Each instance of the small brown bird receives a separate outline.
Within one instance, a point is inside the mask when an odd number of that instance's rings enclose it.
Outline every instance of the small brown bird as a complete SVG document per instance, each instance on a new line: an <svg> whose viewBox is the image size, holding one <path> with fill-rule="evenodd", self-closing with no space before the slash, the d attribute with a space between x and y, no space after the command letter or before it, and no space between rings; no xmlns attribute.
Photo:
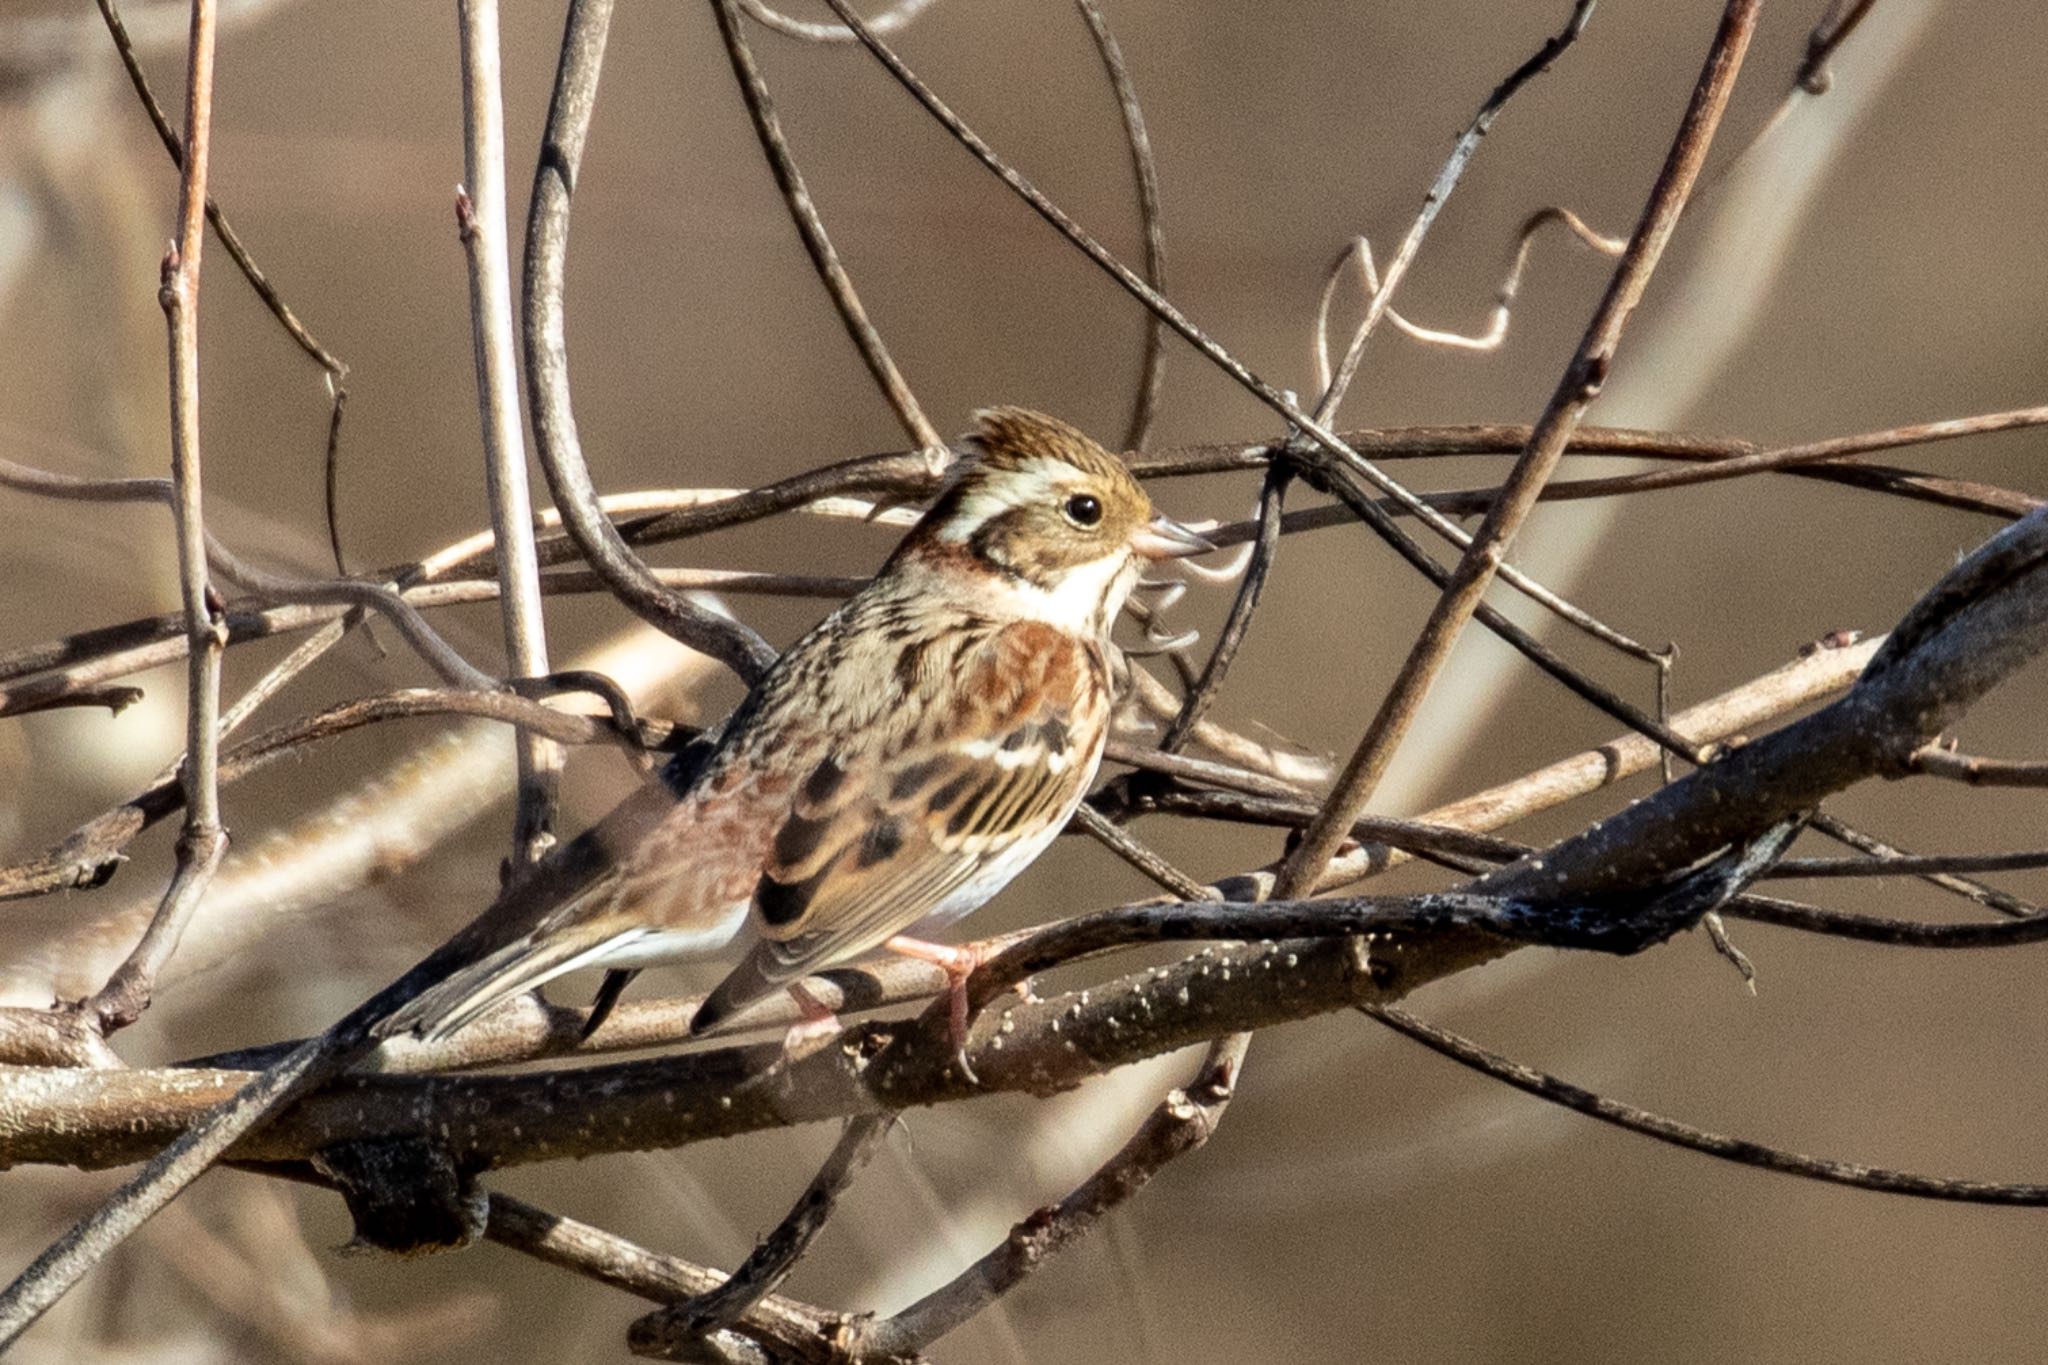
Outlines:
<svg viewBox="0 0 2048 1365"><path fill-rule="evenodd" d="M434 985L378 1022L374 1033L446 1036L510 996L579 967L633 968L721 953L738 940L746 956L698 1010L691 1029L701 1033L766 995L885 944L938 962L960 979L973 962L903 934L940 929L986 902L1049 845L1089 787L1102 755L1112 703L1109 631L1144 562L1201 552L1207 542L1160 517L1122 463L1072 426L1030 411L1006 407L980 412L975 453L869 584L787 651L722 727L707 758L681 762L525 877L436 955L454 966ZM830 1018L797 988L808 1014Z"/></svg>
<svg viewBox="0 0 2048 1365"><path fill-rule="evenodd" d="M184 1133L0 1293L0 1322L10 1340L91 1264L97 1247L125 1235L269 1116L399 1033L449 1034L506 998L583 965L625 970L744 947L745 956L694 1017L699 1033L775 990L884 944L937 959L953 974L956 1041L962 1024L964 955L899 937L914 927L938 929L983 904L1049 845L1089 787L1102 756L1111 706L1110 625L1135 584L1141 562L1202 552L1207 542L1160 517L1122 463L1071 426L1018 408L979 413L977 449L872 581L783 655L710 741L677 760L588 831L509 884L490 908L400 979L260 1075Z"/></svg>

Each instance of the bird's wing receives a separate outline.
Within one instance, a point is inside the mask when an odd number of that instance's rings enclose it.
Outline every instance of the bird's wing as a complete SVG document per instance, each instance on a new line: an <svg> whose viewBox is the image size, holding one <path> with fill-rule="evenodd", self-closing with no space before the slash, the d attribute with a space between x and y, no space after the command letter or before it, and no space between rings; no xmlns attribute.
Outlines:
<svg viewBox="0 0 2048 1365"><path fill-rule="evenodd" d="M790 812L775 835L753 895L760 940L749 958L713 993L695 1022L699 1030L785 983L859 955L917 923L958 893L992 895L1019 866L1002 867L1000 855L1064 819L1095 773L1108 709L1107 683L1087 647L1034 624L1010 627L966 660L944 694L965 700L880 758L828 754L802 779Z"/></svg>

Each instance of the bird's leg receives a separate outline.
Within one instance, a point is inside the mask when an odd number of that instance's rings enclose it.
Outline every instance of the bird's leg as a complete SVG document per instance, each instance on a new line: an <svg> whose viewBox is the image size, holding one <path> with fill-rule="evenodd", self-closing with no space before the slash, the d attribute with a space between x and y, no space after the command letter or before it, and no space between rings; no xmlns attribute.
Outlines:
<svg viewBox="0 0 2048 1365"><path fill-rule="evenodd" d="M801 981L789 983L786 989L800 1011L801 1019L786 1032L784 1043L785 1056L793 1061L805 1056L841 1032L841 1025L834 1012L807 989Z"/></svg>
<svg viewBox="0 0 2048 1365"><path fill-rule="evenodd" d="M949 1036L954 1048L956 1062L970 1082L978 1081L965 1056L969 1022L968 1011L967 980L985 959L984 954L972 948L952 947L906 936L895 936L883 945L890 951L933 964L946 974L948 984Z"/></svg>

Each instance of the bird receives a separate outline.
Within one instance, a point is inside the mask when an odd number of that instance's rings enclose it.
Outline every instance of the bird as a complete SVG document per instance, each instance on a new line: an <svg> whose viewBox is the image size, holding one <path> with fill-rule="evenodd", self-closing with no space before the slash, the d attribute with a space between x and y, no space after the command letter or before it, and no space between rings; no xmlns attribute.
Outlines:
<svg viewBox="0 0 2048 1365"><path fill-rule="evenodd" d="M985 903L1047 848L1086 794L1102 759L1114 699L1112 625L1146 564L1212 549L1199 535L1157 514L1124 463L1070 424L1020 407L985 409L937 497L868 583L785 652L720 727L692 744L594 825L507 881L491 905L403 976L276 1062L191 1126L0 1293L0 1321L24 1326L92 1262L87 1249L124 1236L268 1118L397 1036L446 1037L510 998L584 966L611 969L599 1009L628 972L659 963L737 953L738 961L697 1010L690 1031L701 1035L782 989L792 989L811 1026L830 1022L801 979L885 945L934 960L948 971L956 1058L964 1066L964 978L973 956L906 935L936 932Z"/></svg>
<svg viewBox="0 0 2048 1365"><path fill-rule="evenodd" d="M655 780L527 874L434 956L431 985L373 1021L372 1036L448 1037L504 1000L581 967L627 970L738 951L739 961L696 1010L690 1032L700 1035L781 990L790 988L809 1023L832 1022L800 980L884 946L938 963L952 981L957 1034L971 958L924 939L987 902L1051 844L1091 785L1103 754L1114 699L1111 627L1146 563L1210 550L1203 538L1158 514L1123 462L1071 424L1024 408L981 410L966 453L938 497L863 589L786 650L707 744L672 760Z"/></svg>

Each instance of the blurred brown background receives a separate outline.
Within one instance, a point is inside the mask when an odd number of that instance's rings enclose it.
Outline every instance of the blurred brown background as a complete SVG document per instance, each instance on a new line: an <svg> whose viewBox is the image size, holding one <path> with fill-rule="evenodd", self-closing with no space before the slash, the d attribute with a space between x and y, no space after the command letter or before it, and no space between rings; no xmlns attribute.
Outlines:
<svg viewBox="0 0 2048 1365"><path fill-rule="evenodd" d="M2042 1356L2044 1215L1856 1193L1709 1162L1542 1107L1345 1017L1261 1037L1227 1124L1086 1242L934 1354L942 1361L2025 1361ZM1776 270L1720 220L1735 182L1696 206L1596 416L1780 443L2039 402L2048 317L2048 106L2039 93L2048 11L2022 0L1940 5L1884 0L1843 61L1842 107L1890 80L1836 143L1817 104L1782 154L1813 172L1765 206L1802 215ZM1572 1080L1707 1126L1804 1151L1950 1175L2044 1180L2043 989L2037 950L1936 956L1736 928L1762 972L1755 997L1695 938L1629 962L1528 955L1417 997L1415 1009ZM622 6L574 219L568 307L578 414L600 487L742 486L902 442L817 288L754 144L705 6ZM355 563L404 562L484 524L466 286L450 205L461 163L453 6L271 4L230 31L220 51L214 190L295 309L352 366L340 513ZM1160 153L1175 300L1262 375L1305 391L1315 294L1336 251L1363 231L1386 256L1478 99L1564 19L1565 2L1205 5L1129 0L1111 7ZM823 214L898 360L943 432L992 400L1045 406L1110 438L1122 428L1142 327L1137 309L953 146L861 53L758 36L761 58ZM0 124L0 450L77 473L164 469L163 330L154 290L176 182L82 3L11 13L21 30L72 21L91 60L22 61ZM24 1347L24 1359L618 1359L632 1302L490 1247L419 1263L268 1256L273 1197L247 1176L213 1175L174 1229L103 1272ZM1646 641L1681 643L1680 705L1755 676L1835 627L1883 630L1989 521L1787 479L1541 511L1527 551L1584 605ZM1428 325L1478 329L1521 218L1555 202L1616 233L1633 223L1719 15L1701 1L1602 8L1579 45L1507 110L1433 236L1399 306ZM1009 1099L913 1115L789 1289L827 1305L890 1309L937 1282L1091 1167L1180 1072L1167 1063L1050 1105ZM154 1059L318 1028L483 903L510 819L503 806L404 877L279 926L260 946L179 983L127 1050ZM1079 18L1060 0L943 0L896 44L980 132L1130 259L1138 248L1116 115ZM1290 541L1221 715L1341 754L1354 742L1429 599L1362 531ZM211 515L230 541L273 564L319 568L322 382L209 247L204 304L204 442ZM500 1186L677 1254L729 1266L784 1208L831 1137L810 1132L500 1176ZM1532 419L1589 314L1606 266L1557 238L1542 242L1503 353L1474 359L1375 337L1343 425ZM167 519L155 511L51 505L0 493L0 648L173 606ZM1414 811L1607 738L1615 728L1478 636L1381 808ZM120 721L81 711L0 728L5 848L31 850L129 791L178 745L176 671ZM1919 852L2040 846L2042 798L1920 783L1852 792L1838 812ZM387 727L228 793L240 847L417 744L424 730ZM882 530L788 520L690 543L661 562L863 573L886 549ZM1146 891L1100 848L1069 840L975 922L991 932ZM505 39L516 235L561 27L559 5L509 5ZM1178 345L1155 444L1272 436L1270 416ZM1725 162L1778 104L1819 5L1772 6L1717 152ZM110 1182L27 1170L0 1178L11 1267ZM161 885L169 843L153 838L110 889L6 910L10 954ZM2048 677L2037 667L1983 707L1963 733L1971 751L2041 757ZM1913 452L1907 461L2042 493L2044 439L2024 432ZM198 1226L291 1281L295 1307L241 1310L188 1261ZM1154 820L1139 832L1203 877L1266 861L1272 837ZM269 715L424 678L354 640ZM1905 915L1951 912L1935 892L1898 880L1790 888L1828 904ZM1769 281L1723 364L1704 364L1697 330L1731 309L1712 270ZM558 660L626 624L607 602L552 600ZM1256 485L1246 477L1162 487L1177 516L1241 515ZM572 771L570 819L590 819L628 780L616 759L590 756ZM752 598L737 605L773 639L791 639L820 609ZM336 1200L289 1193L315 1249L347 1236ZM495 620L471 610L449 627L478 661L496 660ZM1199 586L1176 615L1213 631L1229 593ZM334 1340L264 1328L265 1313L341 1322ZM1564 640L1595 671L1648 698L1647 678ZM1597 813L1586 803L1511 833L1551 838ZM168 103L181 86L176 44L148 63ZM1471 464L1411 472L1444 485L1480 481ZM231 655L231 687L279 653ZM735 695L721 682L690 702L714 713Z"/></svg>

